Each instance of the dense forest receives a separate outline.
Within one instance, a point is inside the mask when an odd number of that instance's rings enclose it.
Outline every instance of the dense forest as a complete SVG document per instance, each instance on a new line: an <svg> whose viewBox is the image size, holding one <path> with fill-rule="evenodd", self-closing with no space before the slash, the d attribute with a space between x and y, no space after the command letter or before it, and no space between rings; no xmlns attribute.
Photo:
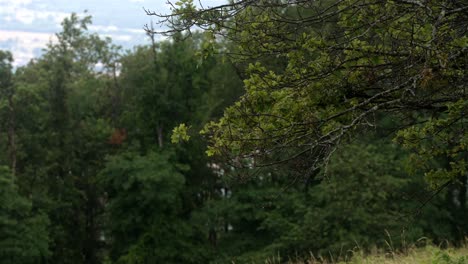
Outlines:
<svg viewBox="0 0 468 264"><path fill-rule="evenodd" d="M147 27L148 43L125 51L110 40L90 32L91 17L72 14L64 20L56 41L49 43L42 56L15 70L10 51L0 51L0 260L4 264L62 263L66 264L219 263L263 263L275 257L280 263L313 255L331 260L351 254L356 247L368 252L376 248L398 251L424 238L436 244L461 245L468 235L468 116L468 97L466 67L468 60L468 7L465 1L435 1L401 0L387 1L349 0L291 1L237 0L218 7L199 7L189 0L174 3L172 14L147 13L167 26L167 40L159 41L152 27Z"/></svg>

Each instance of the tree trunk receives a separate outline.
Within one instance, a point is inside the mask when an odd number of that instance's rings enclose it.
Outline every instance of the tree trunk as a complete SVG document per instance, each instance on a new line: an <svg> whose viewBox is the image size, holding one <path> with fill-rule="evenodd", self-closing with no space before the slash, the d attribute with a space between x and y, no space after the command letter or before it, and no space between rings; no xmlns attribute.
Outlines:
<svg viewBox="0 0 468 264"><path fill-rule="evenodd" d="M14 177L16 174L17 152L16 139L16 133L15 129L16 123L15 113L13 101L13 91L9 96L8 100L9 106L9 115L8 134L8 138L9 154L11 171Z"/></svg>
<svg viewBox="0 0 468 264"><path fill-rule="evenodd" d="M157 129L157 135L158 145L161 149L163 146L163 128L161 124Z"/></svg>

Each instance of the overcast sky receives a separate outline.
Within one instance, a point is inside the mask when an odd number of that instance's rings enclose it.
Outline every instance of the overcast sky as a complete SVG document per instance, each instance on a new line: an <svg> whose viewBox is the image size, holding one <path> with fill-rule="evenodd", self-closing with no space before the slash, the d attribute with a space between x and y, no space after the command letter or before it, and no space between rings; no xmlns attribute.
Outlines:
<svg viewBox="0 0 468 264"><path fill-rule="evenodd" d="M144 25L151 22L151 17L146 16L143 8L162 13L168 13L169 9L165 0L0 0L0 49L11 51L15 58L15 66L24 65L32 58L40 55L47 42L53 39L54 34L61 30L60 22L73 12L81 14L86 10L93 18L93 26L89 28L95 32L112 38L115 43L129 49L135 45L148 43L143 29ZM203 6L211 6L225 2L225 0L202 0Z"/></svg>

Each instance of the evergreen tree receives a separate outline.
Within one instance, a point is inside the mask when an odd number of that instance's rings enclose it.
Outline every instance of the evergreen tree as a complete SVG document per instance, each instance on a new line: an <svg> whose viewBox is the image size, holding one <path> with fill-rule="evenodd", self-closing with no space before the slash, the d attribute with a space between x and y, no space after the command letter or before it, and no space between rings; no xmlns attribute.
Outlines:
<svg viewBox="0 0 468 264"><path fill-rule="evenodd" d="M16 186L11 172L8 168L1 166L0 171L0 257L5 264L18 264L41 263L50 255L49 246L48 228L49 224L48 218L43 213L32 210L31 203L25 198L20 195Z"/></svg>

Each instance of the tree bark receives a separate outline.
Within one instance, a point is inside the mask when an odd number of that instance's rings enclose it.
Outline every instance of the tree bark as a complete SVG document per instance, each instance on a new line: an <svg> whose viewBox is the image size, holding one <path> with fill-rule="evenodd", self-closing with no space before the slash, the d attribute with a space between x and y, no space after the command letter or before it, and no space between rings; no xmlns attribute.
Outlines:
<svg viewBox="0 0 468 264"><path fill-rule="evenodd" d="M16 174L17 155L16 136L16 128L15 130L16 123L16 119L13 98L13 90L9 95L8 101L9 115L8 134L8 138L9 154L11 171L14 177Z"/></svg>
<svg viewBox="0 0 468 264"><path fill-rule="evenodd" d="M158 145L161 149L163 146L163 128L161 124L157 129L157 135Z"/></svg>

